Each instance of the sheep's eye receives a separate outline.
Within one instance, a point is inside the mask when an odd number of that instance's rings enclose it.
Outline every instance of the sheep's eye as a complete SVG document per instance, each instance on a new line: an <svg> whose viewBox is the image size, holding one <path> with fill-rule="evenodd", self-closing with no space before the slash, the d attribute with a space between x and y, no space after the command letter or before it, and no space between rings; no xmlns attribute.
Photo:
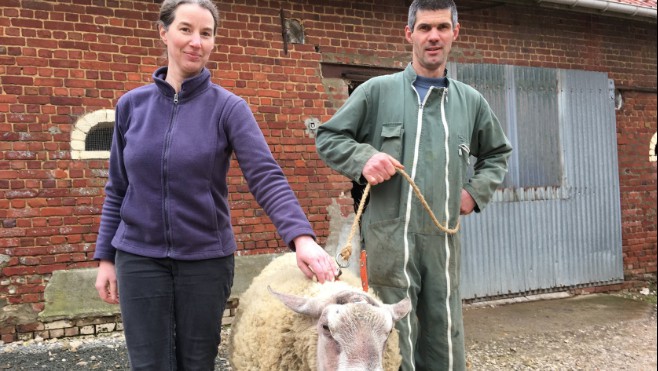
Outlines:
<svg viewBox="0 0 658 371"><path fill-rule="evenodd" d="M322 331L324 335L325 336L329 337L333 337L333 334L332 336L330 328L328 324L323 324L322 327Z"/></svg>

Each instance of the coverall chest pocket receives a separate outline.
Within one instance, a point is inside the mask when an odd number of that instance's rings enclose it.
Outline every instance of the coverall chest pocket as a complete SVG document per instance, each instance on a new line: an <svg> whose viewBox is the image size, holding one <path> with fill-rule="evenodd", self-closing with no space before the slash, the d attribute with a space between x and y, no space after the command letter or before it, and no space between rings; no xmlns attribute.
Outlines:
<svg viewBox="0 0 658 371"><path fill-rule="evenodd" d="M382 128L381 137L381 146L379 150L390 155L399 160L401 160L402 144L402 139L404 130L401 121L396 123L385 123Z"/></svg>
<svg viewBox="0 0 658 371"><path fill-rule="evenodd" d="M457 154L460 161L460 165L459 170L461 177L464 182L467 182L470 177L473 171L470 166L471 164L470 159L471 153L469 145L465 137L459 134L459 142L457 145Z"/></svg>

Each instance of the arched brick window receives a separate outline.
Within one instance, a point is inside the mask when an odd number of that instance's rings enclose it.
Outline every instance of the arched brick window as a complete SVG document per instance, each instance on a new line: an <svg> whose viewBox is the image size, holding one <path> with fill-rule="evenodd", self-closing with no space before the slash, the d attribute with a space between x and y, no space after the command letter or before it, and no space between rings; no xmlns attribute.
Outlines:
<svg viewBox="0 0 658 371"><path fill-rule="evenodd" d="M114 110L106 109L102 109L90 113L83 116L76 122L75 127L71 135L71 159L108 159L110 154L110 148L115 118L115 114Z"/></svg>

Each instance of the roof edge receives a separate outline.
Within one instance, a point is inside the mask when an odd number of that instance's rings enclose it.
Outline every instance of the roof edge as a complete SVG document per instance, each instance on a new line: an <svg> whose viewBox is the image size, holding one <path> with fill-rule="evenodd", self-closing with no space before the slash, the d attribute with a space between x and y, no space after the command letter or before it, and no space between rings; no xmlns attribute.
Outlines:
<svg viewBox="0 0 658 371"><path fill-rule="evenodd" d="M583 8L600 11L602 13L615 13L633 17L651 18L655 21L658 17L658 10L654 8L638 6L638 5L625 4L614 1L604 0L535 0L539 4L546 3L564 5L576 8Z"/></svg>

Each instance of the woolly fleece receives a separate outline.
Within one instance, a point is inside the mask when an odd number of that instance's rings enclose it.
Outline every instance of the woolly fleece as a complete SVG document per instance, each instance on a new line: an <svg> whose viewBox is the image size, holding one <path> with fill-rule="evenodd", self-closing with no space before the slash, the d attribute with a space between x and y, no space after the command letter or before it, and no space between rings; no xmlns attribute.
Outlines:
<svg viewBox="0 0 658 371"><path fill-rule="evenodd" d="M268 291L267 286L278 292L306 297L325 297L347 289L362 291L360 278L344 269L339 281L320 284L305 277L297 266L295 253L287 253L275 259L262 270L261 274L254 278L250 286L239 298L239 303L233 324L229 344L229 360L233 368L239 370L317 370L316 355L317 341L316 320L297 313L288 308ZM393 330L387 341L383 364L385 370L398 370L401 362L397 330ZM370 290L368 294L380 301Z"/></svg>

